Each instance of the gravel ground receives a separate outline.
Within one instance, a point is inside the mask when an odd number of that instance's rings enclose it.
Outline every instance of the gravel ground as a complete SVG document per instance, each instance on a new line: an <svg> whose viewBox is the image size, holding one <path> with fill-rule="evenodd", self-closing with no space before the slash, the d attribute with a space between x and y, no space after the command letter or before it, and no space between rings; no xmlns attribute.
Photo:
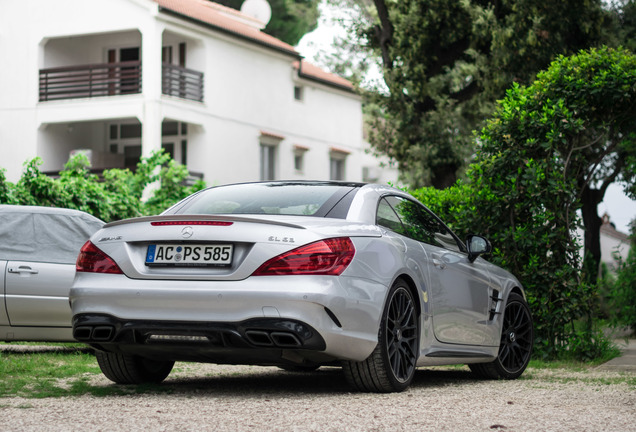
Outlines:
<svg viewBox="0 0 636 432"><path fill-rule="evenodd" d="M314 373L296 374L274 368L178 363L160 390L149 394L100 397L88 396L44 399L0 398L0 431L186 431L193 430L216 431L412 431L480 431L495 430L518 431L636 431L636 387L633 373L595 370L576 372L560 370L528 370L522 379L515 381L483 381L474 379L467 368L429 368L419 370L411 388L399 394L370 394L350 392L339 369L323 368ZM92 385L111 386L111 382L99 375L91 378Z"/></svg>

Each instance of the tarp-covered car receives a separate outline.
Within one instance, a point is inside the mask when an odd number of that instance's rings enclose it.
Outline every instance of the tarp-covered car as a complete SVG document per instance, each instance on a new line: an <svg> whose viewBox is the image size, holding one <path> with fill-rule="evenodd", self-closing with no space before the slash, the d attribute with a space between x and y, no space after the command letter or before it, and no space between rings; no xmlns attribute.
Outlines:
<svg viewBox="0 0 636 432"><path fill-rule="evenodd" d="M0 205L0 341L74 341L71 329L71 313L68 296L75 274L75 263L81 247L89 237L103 226L104 222L84 212L67 209L32 206Z"/></svg>

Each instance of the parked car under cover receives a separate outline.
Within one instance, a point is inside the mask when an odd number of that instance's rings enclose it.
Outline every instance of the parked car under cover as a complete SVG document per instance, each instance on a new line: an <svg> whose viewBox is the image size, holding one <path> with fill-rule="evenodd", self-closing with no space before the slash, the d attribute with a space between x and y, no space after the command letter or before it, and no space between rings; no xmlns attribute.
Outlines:
<svg viewBox="0 0 636 432"><path fill-rule="evenodd" d="M190 196L158 216L109 223L84 245L77 262L77 274L71 293L74 337L97 349L97 360L105 376L117 383L162 382L169 374L175 361L270 365L297 371L310 371L324 365L341 365L349 382L358 390L381 392L402 391L409 386L419 365L468 364L475 373L488 378L517 379L528 365L533 343L532 320L521 284L513 275L479 257L492 249L485 237L468 236L465 243L423 205L405 192L387 186L329 182L264 182L213 187Z"/></svg>
<svg viewBox="0 0 636 432"><path fill-rule="evenodd" d="M0 341L74 341L71 328L71 312L68 295L75 275L75 262L82 246L90 236L103 226L104 222L84 212L67 209L32 206L0 205L0 303Z"/></svg>

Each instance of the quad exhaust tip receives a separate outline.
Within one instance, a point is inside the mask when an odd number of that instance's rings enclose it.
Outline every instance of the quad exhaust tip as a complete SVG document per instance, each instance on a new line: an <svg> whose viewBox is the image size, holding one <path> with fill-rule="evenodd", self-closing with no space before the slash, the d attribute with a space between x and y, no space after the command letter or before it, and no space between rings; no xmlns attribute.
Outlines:
<svg viewBox="0 0 636 432"><path fill-rule="evenodd" d="M258 346L276 347L287 348L294 348L301 347L302 344L298 337L292 333L284 332L271 332L259 330L247 330L245 333L246 337L251 344Z"/></svg>
<svg viewBox="0 0 636 432"><path fill-rule="evenodd" d="M78 326L73 331L73 336L76 340L83 341L96 341L103 342L111 340L114 336L115 331L113 326Z"/></svg>

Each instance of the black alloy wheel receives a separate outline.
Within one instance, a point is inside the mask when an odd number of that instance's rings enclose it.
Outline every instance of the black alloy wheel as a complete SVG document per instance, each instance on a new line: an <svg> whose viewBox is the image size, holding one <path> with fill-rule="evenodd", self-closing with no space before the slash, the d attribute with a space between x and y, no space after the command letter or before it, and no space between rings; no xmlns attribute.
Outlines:
<svg viewBox="0 0 636 432"><path fill-rule="evenodd" d="M418 340L417 330L418 330L416 310L411 293L405 287L399 287L394 293L389 305L389 309L385 322L385 336L386 350L393 375L398 382L403 383L411 380L414 374L417 357L418 344Z"/></svg>
<svg viewBox="0 0 636 432"><path fill-rule="evenodd" d="M500 346L499 361L508 374L515 374L526 367L531 355L533 343L533 332L532 319L527 305L519 301L514 301L507 304L504 316L504 322Z"/></svg>
<svg viewBox="0 0 636 432"><path fill-rule="evenodd" d="M356 388L361 391L376 392L398 392L407 389L414 378L419 350L419 338L420 328L418 311L413 294L404 281L398 280L390 290L380 326L378 338L378 344L370 356L362 362L343 362L343 368L347 380Z"/></svg>
<svg viewBox="0 0 636 432"><path fill-rule="evenodd" d="M491 379L515 379L521 375L529 363L532 352L534 336L532 319L530 310L524 298L520 294L510 293L504 312L499 352L497 359L490 363L469 365L472 371L483 377Z"/></svg>

